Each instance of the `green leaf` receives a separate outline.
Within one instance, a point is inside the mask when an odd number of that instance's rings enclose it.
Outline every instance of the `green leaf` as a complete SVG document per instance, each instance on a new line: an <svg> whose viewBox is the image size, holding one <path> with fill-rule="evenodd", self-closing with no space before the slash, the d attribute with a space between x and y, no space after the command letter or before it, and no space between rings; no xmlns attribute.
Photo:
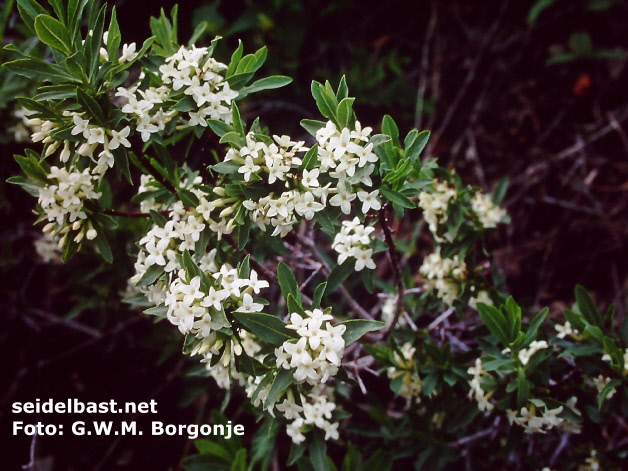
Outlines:
<svg viewBox="0 0 628 471"><path fill-rule="evenodd" d="M583 286L577 285L575 288L575 295L579 310L587 322L601 329L603 328L603 321L593 299Z"/></svg>
<svg viewBox="0 0 628 471"><path fill-rule="evenodd" d="M405 148L405 157L410 160L413 165L416 161L425 147L427 143L430 136L430 131L426 130L419 133L409 142L404 142ZM410 133L407 135L410 136Z"/></svg>
<svg viewBox="0 0 628 471"><path fill-rule="evenodd" d="M477 303L477 309L481 319L493 335L506 346L510 344L509 331L506 318L503 315L498 309L493 306L490 306L483 303Z"/></svg>
<svg viewBox="0 0 628 471"><path fill-rule="evenodd" d="M197 196L189 190L181 188L177 188L177 194L181 200L186 206L191 207L195 207L199 205L199 201Z"/></svg>
<svg viewBox="0 0 628 471"><path fill-rule="evenodd" d="M537 0L528 13L527 18L527 23L532 26L537 20L540 14L546 9L556 2L556 0Z"/></svg>
<svg viewBox="0 0 628 471"><path fill-rule="evenodd" d="M391 141L391 137L385 134L375 134L369 139L368 144L372 144L373 145L373 149L375 149L381 145Z"/></svg>
<svg viewBox="0 0 628 471"><path fill-rule="evenodd" d="M497 184L492 192L491 197L492 202L496 205L500 205L503 201L505 196L508 189L509 182L508 177L502 177Z"/></svg>
<svg viewBox="0 0 628 471"><path fill-rule="evenodd" d="M238 173L240 166L238 163L231 161L226 161L210 166L209 168L214 171L223 174L231 174Z"/></svg>
<svg viewBox="0 0 628 471"><path fill-rule="evenodd" d="M24 58L5 63L5 67L19 75L23 76L30 79L36 79L41 81L60 82L69 82L82 83L79 79L70 74L64 69L57 65L42 61L38 59L28 58Z"/></svg>
<svg viewBox="0 0 628 471"><path fill-rule="evenodd" d="M585 339L591 339L595 340L601 344L602 344L604 336L602 330L596 326L589 324L584 328L583 334Z"/></svg>
<svg viewBox="0 0 628 471"><path fill-rule="evenodd" d="M301 169L312 169L316 167L318 163L318 145L315 143L305 155L302 161Z"/></svg>
<svg viewBox="0 0 628 471"><path fill-rule="evenodd" d="M40 40L44 43L68 55L70 55L73 51L70 33L62 23L49 15L40 14L35 19L34 24L35 30Z"/></svg>
<svg viewBox="0 0 628 471"><path fill-rule="evenodd" d="M255 433L252 440L251 451L251 469L253 469L253 465L260 463L260 470L268 470L273 457L273 451L276 446L276 438L280 428L280 422L271 417L267 417Z"/></svg>
<svg viewBox="0 0 628 471"><path fill-rule="evenodd" d="M343 75L340 80L336 94L336 97L338 101L342 101L344 99L348 97L348 88L345 75Z"/></svg>
<svg viewBox="0 0 628 471"><path fill-rule="evenodd" d="M77 91L77 98L79 103L88 113L91 118L95 119L98 124L104 125L106 120L102 109L96 100L92 97L79 88Z"/></svg>
<svg viewBox="0 0 628 471"><path fill-rule="evenodd" d="M158 212L154 210L150 210L150 216L154 223L158 226L162 228L166 225L167 221L167 220L163 215Z"/></svg>
<svg viewBox="0 0 628 471"><path fill-rule="evenodd" d="M354 263L348 260L343 263L343 264L335 266L330 273L327 282L326 292L331 293L337 289L354 271Z"/></svg>
<svg viewBox="0 0 628 471"><path fill-rule="evenodd" d="M525 341L524 342L524 346L529 345L536 337L539 328L542 323L545 319L549 311L549 308L544 308L533 318L528 327L526 333Z"/></svg>
<svg viewBox="0 0 628 471"><path fill-rule="evenodd" d="M337 109L336 97L331 97L320 83L313 81L311 88L312 95L321 114L325 117L331 120L338 125L336 117Z"/></svg>
<svg viewBox="0 0 628 471"><path fill-rule="evenodd" d="M112 10L108 30L106 47L109 55L110 60L116 61L118 57L118 52L121 42L121 34L119 26L117 19L117 14L115 6Z"/></svg>
<svg viewBox="0 0 628 471"><path fill-rule="evenodd" d="M76 85L52 85L48 86L44 86L38 87L39 93L33 97L33 101L40 102L54 100L60 100L77 97L76 96L77 89Z"/></svg>
<svg viewBox="0 0 628 471"><path fill-rule="evenodd" d="M203 439L196 439L194 444L196 448L201 455L212 455L223 459L230 464L234 457L223 447L219 444L214 441Z"/></svg>
<svg viewBox="0 0 628 471"><path fill-rule="evenodd" d="M88 61L88 75L92 80L96 75L98 69L100 57L100 49L102 45L102 42L107 5L103 5L100 9L96 18L96 20L91 28L92 34L87 36L84 47L84 51Z"/></svg>
<svg viewBox="0 0 628 471"><path fill-rule="evenodd" d="M167 318L168 307L164 305L160 305L158 306L152 307L147 309L143 311L144 313L145 314L155 316L161 318Z"/></svg>
<svg viewBox="0 0 628 471"><path fill-rule="evenodd" d="M191 96L187 95L181 99L169 109L174 110L181 112L188 112L194 110L198 108L195 101Z"/></svg>
<svg viewBox="0 0 628 471"><path fill-rule="evenodd" d="M300 444L296 445L292 442L287 462L287 465L290 466L294 465L303 455L307 446L307 442L301 442Z"/></svg>
<svg viewBox="0 0 628 471"><path fill-rule="evenodd" d="M625 365L624 354L616 345L613 339L609 338L611 337L604 336L602 344L605 352L611 357L611 364L618 373L623 374Z"/></svg>
<svg viewBox="0 0 628 471"><path fill-rule="evenodd" d="M388 186L382 185L379 190L381 195L385 197L387 200L400 206L404 208L412 209L416 207L415 203L410 200L401 194L389 188Z"/></svg>
<svg viewBox="0 0 628 471"><path fill-rule="evenodd" d="M33 34L36 34L34 23L37 16L41 14L47 14L46 10L34 0L17 0L17 4L18 10L24 22L24 23Z"/></svg>
<svg viewBox="0 0 628 471"><path fill-rule="evenodd" d="M300 123L303 128L312 136L316 136L316 132L320 129L325 127L326 123L322 121L309 119L303 119Z"/></svg>
<svg viewBox="0 0 628 471"><path fill-rule="evenodd" d="M345 98L338 104L337 113L337 117L339 125L344 128L348 128L353 125L354 115L352 107L355 100L355 98Z"/></svg>
<svg viewBox="0 0 628 471"><path fill-rule="evenodd" d="M196 43L205 33L209 26L207 22L208 21L201 21L196 27L193 33L188 42L188 47L190 47Z"/></svg>
<svg viewBox="0 0 628 471"><path fill-rule="evenodd" d="M284 322L276 316L262 313L242 313L234 312L233 316L249 330L256 335L262 340L273 345L278 346L286 341L296 337L295 333L287 329Z"/></svg>
<svg viewBox="0 0 628 471"><path fill-rule="evenodd" d="M342 322L336 325L345 325L346 329L343 338L345 341L345 347L353 343L367 333L379 330L385 327L384 322L362 319L353 319Z"/></svg>
<svg viewBox="0 0 628 471"><path fill-rule="evenodd" d="M525 406L525 404L529 396L531 385L530 381L526 379L525 371L522 369L518 370L517 383L517 408L520 409Z"/></svg>
<svg viewBox="0 0 628 471"><path fill-rule="evenodd" d="M297 313L303 316L305 313L301 303L295 297L291 292L287 297L286 300L286 305L289 313Z"/></svg>
<svg viewBox="0 0 628 471"><path fill-rule="evenodd" d="M217 120L213 120L207 119L208 125L211 129L218 137L222 137L226 133L233 131L233 128L229 125L222 121Z"/></svg>
<svg viewBox="0 0 628 471"><path fill-rule="evenodd" d="M313 433L313 439L310 445L310 458L315 471L328 471L329 469L326 462L327 445L326 444L323 435L318 430Z"/></svg>
<svg viewBox="0 0 628 471"><path fill-rule="evenodd" d="M621 385L621 380L617 379L613 379L607 383L599 394L598 399L598 410L601 410L603 403L611 392L617 387Z"/></svg>
<svg viewBox="0 0 628 471"><path fill-rule="evenodd" d="M104 232L99 231L98 235L96 239L96 243L98 250L100 254L107 263L113 263L113 257L110 246Z"/></svg>
<svg viewBox="0 0 628 471"><path fill-rule="evenodd" d="M142 276L135 286L142 287L147 286L155 282L164 272L164 267L159 265L151 265Z"/></svg>
<svg viewBox="0 0 628 471"><path fill-rule="evenodd" d="M284 392L294 381L293 371L281 368L278 373L274 380L266 400L264 404L265 409L275 404Z"/></svg>
<svg viewBox="0 0 628 471"><path fill-rule="evenodd" d="M274 89L280 88L285 86L292 82L292 78L286 76L276 75L257 80L249 86L241 88L239 91L238 99L241 99L252 93L254 93L265 90Z"/></svg>
<svg viewBox="0 0 628 471"><path fill-rule="evenodd" d="M585 330L586 324L582 315L581 314L571 310L564 310L563 314L568 322L577 330L581 333Z"/></svg>
<svg viewBox="0 0 628 471"><path fill-rule="evenodd" d="M312 309L316 309L320 307L322 298L326 290L327 282L323 282L317 286L314 292L312 299Z"/></svg>
<svg viewBox="0 0 628 471"><path fill-rule="evenodd" d="M277 276L280 287L283 296L286 301L291 293L297 303L301 306L301 297L297 281L288 265L283 262L280 262L277 267Z"/></svg>

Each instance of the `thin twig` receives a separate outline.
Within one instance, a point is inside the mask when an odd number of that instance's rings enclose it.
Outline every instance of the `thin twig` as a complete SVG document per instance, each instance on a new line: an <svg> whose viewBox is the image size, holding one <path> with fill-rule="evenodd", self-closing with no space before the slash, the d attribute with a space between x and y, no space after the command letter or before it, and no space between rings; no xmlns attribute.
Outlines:
<svg viewBox="0 0 628 471"><path fill-rule="evenodd" d="M310 253L314 256L315 261L321 264L323 273L328 277L331 272L331 268L320 255L313 240L308 237L296 234L297 238L305 245L311 249ZM338 288L339 292L358 316L367 319L373 319L373 316L359 304L342 284Z"/></svg>
<svg viewBox="0 0 628 471"><path fill-rule="evenodd" d="M59 317L44 311L40 309L34 308L29 308L29 312L30 312L39 316L54 323L63 325L67 327L84 333L96 338L102 337L102 333L96 329L83 325L70 319Z"/></svg>
<svg viewBox="0 0 628 471"><path fill-rule="evenodd" d="M383 206L379 212L379 223L383 230L385 241L388 247L388 252L390 259L394 278L397 290L397 297L394 317L391 323L382 334L382 339L385 339L390 333L396 325L403 310L403 303L405 292L405 288L401 274L401 270L398 251L397 253L388 222L387 214L388 206Z"/></svg>

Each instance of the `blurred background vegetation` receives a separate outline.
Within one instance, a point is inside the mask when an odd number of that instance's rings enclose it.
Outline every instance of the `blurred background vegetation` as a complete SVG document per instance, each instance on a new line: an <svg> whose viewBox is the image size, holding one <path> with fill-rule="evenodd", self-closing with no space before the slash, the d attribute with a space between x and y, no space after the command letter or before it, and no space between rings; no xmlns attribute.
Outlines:
<svg viewBox="0 0 628 471"><path fill-rule="evenodd" d="M207 21L207 38L224 36L215 56L226 61L240 38L249 52L265 44L269 49L265 73L292 76L294 83L278 92L263 92L246 103L246 120L257 116L277 134L307 137L298 124L302 118L317 118L316 108L309 92L311 80L330 80L334 85L344 73L362 125L377 127L383 114L393 115L403 134L414 127L433 131L426 155L455 168L464 180L489 190L505 175L511 183L505 203L514 223L488 240L488 249L498 256L497 269L510 293L527 305L551 305L554 313L573 302L573 286L580 282L605 303L616 302L620 321L625 315L628 244L628 136L628 69L626 65L628 4L618 0L554 0L489 2L454 0L448 2L392 0L386 2L337 0L326 2L312 0L208 1L185 0L179 3L180 39L184 43L200 22ZM6 407L16 400L78 397L87 400L159 400L159 420L190 424L220 402L223 394L178 354L178 336L166 325L159 325L119 303L125 286L96 255L82 254L67 265L42 264L32 246L40 230L32 227L34 200L4 181L19 172L11 157L25 145L13 142L15 96L30 94L29 84L0 70L0 111L3 121L0 190L0 216L3 220L0 245L1 293L5 326L0 336L8 372L3 374L0 402L2 430L11 418ZM54 469L176 469L181 458L192 451L184 437L150 438L150 454L143 447L148 439L84 438L80 450L74 442L52 437L38 442L37 457L54 457ZM142 42L149 34L149 18L175 2L109 1L117 7L124 42ZM16 469L30 460L29 441L11 436L0 445L0 469ZM4 2L3 43L7 44L27 40L12 2ZM225 412L231 420L245 420L237 400ZM121 237L116 248L120 254L132 251ZM428 254L430 241L419 239L419 251ZM195 151L199 159L206 150L202 141ZM31 43L34 53L45 54L40 44ZM132 271L132 259L117 259ZM2 50L3 63L12 53Z"/></svg>

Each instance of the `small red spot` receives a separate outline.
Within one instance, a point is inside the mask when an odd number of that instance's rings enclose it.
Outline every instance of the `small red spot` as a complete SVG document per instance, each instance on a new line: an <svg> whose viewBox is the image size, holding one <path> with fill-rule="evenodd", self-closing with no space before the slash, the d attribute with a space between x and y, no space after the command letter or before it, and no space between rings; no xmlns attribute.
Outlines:
<svg viewBox="0 0 628 471"><path fill-rule="evenodd" d="M579 76L575 82L573 87L572 92L574 96L579 97L586 95L589 91L591 87L591 79L590 75L585 73Z"/></svg>

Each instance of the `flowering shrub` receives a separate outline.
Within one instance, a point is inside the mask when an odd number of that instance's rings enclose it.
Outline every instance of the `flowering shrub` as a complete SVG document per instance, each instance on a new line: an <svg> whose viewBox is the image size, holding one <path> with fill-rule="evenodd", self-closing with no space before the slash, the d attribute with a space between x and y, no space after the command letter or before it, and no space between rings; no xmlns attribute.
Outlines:
<svg viewBox="0 0 628 471"><path fill-rule="evenodd" d="M615 327L611 311L600 315L589 293L577 286L575 306L554 329L546 329L547 308L532 317L490 281L484 267L491 261L482 244L485 233L510 220L500 203L506 189L502 184L490 195L463 184L456 174L421 156L430 132L412 130L402 139L392 117L383 117L380 134L358 121L345 79L335 87L313 81L311 92L323 120L302 120L308 138L275 135L257 119L247 126L240 112L241 101L251 94L288 85L290 78L276 75L251 81L266 59L266 48L245 55L242 42L227 61L213 56L218 37L207 48L194 45L203 32L199 30L187 45L178 45L176 13L151 20L152 36L141 45L123 44L115 12L76 0L51 2L54 17L33 0L21 1L23 22L53 51L50 62L27 55L6 64L9 69L41 84L37 99L21 97L22 113L40 150L15 156L25 175L10 179L38 198L39 223L67 259L94 246L106 262L117 264L125 254L113 252L108 241L116 233L131 235L137 248L126 301L179 330L184 352L205 364L207 375L226 391L241 390L264 423L253 439L249 463L267 468L277 437L285 433L292 441L284 462L308 469L334 469L326 449L335 442L346 469L390 469L395 461L412 460L416 468L437 469L452 466L482 447L481 437L499 445L503 459L519 452L530 434L573 436L579 447L569 452L572 465L602 461L611 469L626 457L626 447L605 449L582 433L584 427L615 427L610 412L618 407L626 414L628 338ZM215 162L196 165L187 161L183 143L209 135L217 143L207 157ZM422 257L416 252L415 239L394 227L421 227L422 219L434 238L434 251ZM201 439L196 445L204 463L225 462L225 454L208 451ZM539 468L556 465L545 450L533 464ZM389 382L390 392L371 387L374 379ZM145 227L127 226L126 219L145 219ZM366 461L351 441L365 444ZM39 240L50 260L55 252ZM87 19L86 32L79 26L84 15ZM135 194L128 202L128 185Z"/></svg>

